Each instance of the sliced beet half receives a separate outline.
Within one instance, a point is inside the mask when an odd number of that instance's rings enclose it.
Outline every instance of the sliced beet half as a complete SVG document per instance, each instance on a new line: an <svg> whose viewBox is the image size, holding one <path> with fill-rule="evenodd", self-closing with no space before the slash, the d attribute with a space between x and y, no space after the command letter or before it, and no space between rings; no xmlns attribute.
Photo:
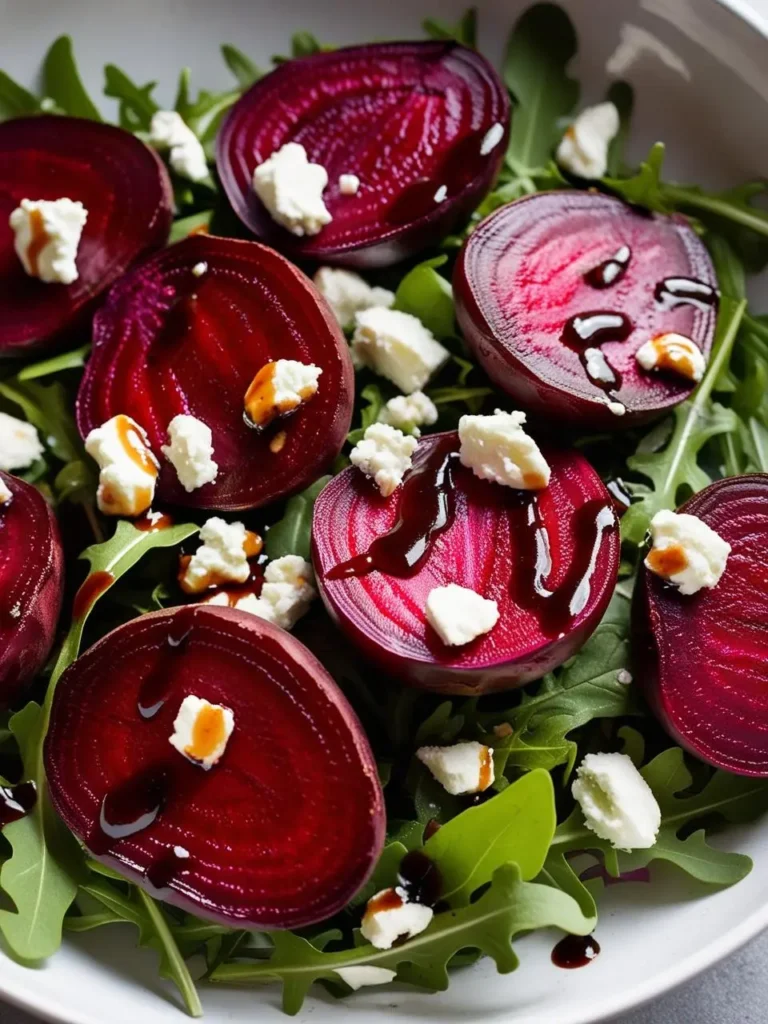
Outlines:
<svg viewBox="0 0 768 1024"><path fill-rule="evenodd" d="M693 496L678 510L699 517L732 546L723 575L715 587L686 596L641 565L633 608L633 644L636 673L659 719L676 741L697 757L717 767L743 775L768 776L768 475L757 474L720 480Z"/></svg>
<svg viewBox="0 0 768 1024"><path fill-rule="evenodd" d="M393 496L386 500L359 470L349 467L324 488L315 504L313 526L313 562L326 608L351 639L392 678L443 693L475 694L514 687L539 677L565 661L581 646L599 622L615 585L619 558L618 527L609 496L597 474L580 454L543 448L552 471L550 484L543 492L519 491L481 480L459 462L457 433L444 433L422 439L413 458L413 467ZM425 606L431 589L454 583L497 602L500 617L491 631L463 646L446 646L425 619Z"/></svg>
<svg viewBox="0 0 768 1024"><path fill-rule="evenodd" d="M212 428L213 458L219 467L216 480L188 493L180 484L173 466L163 458L157 493L161 502L229 511L264 505L313 482L339 454L350 425L354 399L354 376L348 346L333 315L308 278L279 254L260 244L197 234L162 251L116 285L94 321L94 342L77 401L77 417L82 436L117 414L128 413L146 430L154 453L161 459L161 446L167 444L167 427L176 414L192 414ZM295 360L322 368L317 393L289 416L275 420L267 430L255 431L244 420L245 394L257 373L270 361Z"/></svg>
<svg viewBox="0 0 768 1024"><path fill-rule="evenodd" d="M45 664L54 641L62 600L64 581L64 559L59 530L53 510L37 489L12 475L0 471L0 479L12 495L0 505L0 706L12 703Z"/></svg>
<svg viewBox="0 0 768 1024"><path fill-rule="evenodd" d="M635 357L641 344L670 331L691 338L707 357L713 341L718 297L714 268L703 244L683 217L652 214L632 208L615 198L591 192L565 191L528 196L497 210L470 235L457 261L454 279L458 321L475 354L493 381L529 411L590 427L626 427L650 419L686 399L696 384L672 373L644 370Z"/></svg>
<svg viewBox="0 0 768 1024"><path fill-rule="evenodd" d="M50 346L83 326L98 297L137 260L165 243L172 219L172 191L167 172L157 155L134 135L119 128L89 120L59 116L40 116L10 120L0 124L0 356L18 356L29 350ZM14 233L9 225L9 215L25 199L38 200L70 199L82 202L88 213L77 256L78 279L70 285L48 284L26 273L14 248Z"/></svg>
<svg viewBox="0 0 768 1024"><path fill-rule="evenodd" d="M45 763L53 802L61 817L94 855L169 903L231 926L271 929L296 928L323 920L343 907L369 876L384 843L385 815L375 762L359 722L339 689L314 656L290 634L250 614L222 607L189 606L145 615L114 630L86 652L63 675L56 690L45 748ZM187 758L169 743L182 700L193 695L231 710L235 722L221 759L207 770Z"/></svg>
<svg viewBox="0 0 768 1024"><path fill-rule="evenodd" d="M238 216L251 231L287 252L314 260L360 267L385 266L410 256L446 235L468 216L492 184L505 153L510 111L508 92L490 64L475 51L450 42L394 42L338 49L287 62L256 83L231 110L218 138L217 167L223 186ZM314 236L298 238L277 224L252 190L253 170L289 141L303 145L310 161L326 167L329 181L322 197L333 220ZM356 195L341 193L338 178L354 173L361 181Z"/></svg>

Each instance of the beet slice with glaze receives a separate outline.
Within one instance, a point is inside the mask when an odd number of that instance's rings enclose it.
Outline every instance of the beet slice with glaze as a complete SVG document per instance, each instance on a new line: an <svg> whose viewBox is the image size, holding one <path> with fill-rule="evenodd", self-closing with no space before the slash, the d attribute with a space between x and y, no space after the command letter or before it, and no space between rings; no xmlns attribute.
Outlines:
<svg viewBox="0 0 768 1024"><path fill-rule="evenodd" d="M53 510L37 489L12 475L0 471L0 478L11 493L11 498L0 505L0 704L6 705L14 699L45 665L54 640L62 601L64 582L64 558L59 530Z"/></svg>
<svg viewBox="0 0 768 1024"><path fill-rule="evenodd" d="M458 321L477 358L493 381L530 412L591 427L622 428L651 419L684 400L696 385L682 376L643 370L636 361L636 353L643 343L663 333L679 333L692 339L707 357L714 337L718 295L714 270L706 248L683 217L647 213L630 207L615 198L591 192L568 191L531 195L501 208L480 224L464 245L455 268L454 283ZM615 381L597 382L587 374L585 349L600 348ZM608 407L608 401L620 403L627 412L618 416Z"/></svg>
<svg viewBox="0 0 768 1024"><path fill-rule="evenodd" d="M444 237L472 212L495 178L506 150L510 109L508 93L494 69L479 53L451 42L390 42L340 49L286 62L254 85L233 107L218 136L217 165L222 184L238 216L251 231L288 253L319 261L359 267L386 266L405 258ZM324 165L330 178L323 197L333 220L315 236L298 238L276 223L252 190L253 170L289 141L304 145L310 161ZM341 195L338 177L350 173L358 176L361 183L356 195Z"/></svg>
<svg viewBox="0 0 768 1024"><path fill-rule="evenodd" d="M713 765L743 775L768 776L768 508L768 475L758 474L719 480L690 498L678 511L698 516L732 546L724 573L716 587L682 596L675 587L641 565L633 607L633 633L636 673L657 716L673 738L693 755Z"/></svg>
<svg viewBox="0 0 768 1024"><path fill-rule="evenodd" d="M332 617L363 652L397 680L442 693L477 694L514 687L537 678L561 664L582 645L599 622L615 585L619 556L618 528L610 497L596 473L579 453L542 449L552 469L550 485L541 492L519 491L479 479L458 461L458 434L445 432L421 440L403 485L387 500L358 469L349 468L328 483L316 501L313 522L313 559L321 594ZM461 647L446 647L425 620L425 606L430 590L454 582L498 603L500 619L492 631ZM402 519L403 527L386 541L376 543Z"/></svg>
<svg viewBox="0 0 768 1024"><path fill-rule="evenodd" d="M328 306L305 275L274 251L256 243L198 235L165 249L117 284L94 320L94 344L77 399L77 419L82 436L120 412L130 414L147 432L152 448L162 465L156 494L161 502L234 511L264 505L311 484L340 452L350 425L354 399L354 375L347 343ZM252 430L244 421L244 397L253 377L269 360L292 359L322 367L317 393L290 416L277 420L265 431ZM170 420L181 412L196 416L212 428L213 456L219 468L216 480L188 494L179 483L175 470L161 455ZM207 266L202 274L192 269L203 263Z"/></svg>
<svg viewBox="0 0 768 1024"><path fill-rule="evenodd" d="M131 133L103 123L63 116L40 116L10 120L0 124L0 356L16 356L49 346L83 326L98 297L137 260L165 243L172 219L172 189L166 169L157 155ZM23 198L34 200L68 198L81 201L89 213L77 254L78 279L71 285L49 284L27 275L14 248L14 233L7 220Z"/></svg>
<svg viewBox="0 0 768 1024"><path fill-rule="evenodd" d="M360 723L339 689L314 656L290 634L250 614L220 607L189 606L147 614L114 630L85 653L62 676L55 695L44 761L54 806L70 828L96 857L171 904L231 926L270 929L296 928L323 920L342 908L367 879L382 849L385 826L383 799L375 763ZM234 711L234 728L220 760L207 771L180 754L168 741L182 700L191 693Z"/></svg>

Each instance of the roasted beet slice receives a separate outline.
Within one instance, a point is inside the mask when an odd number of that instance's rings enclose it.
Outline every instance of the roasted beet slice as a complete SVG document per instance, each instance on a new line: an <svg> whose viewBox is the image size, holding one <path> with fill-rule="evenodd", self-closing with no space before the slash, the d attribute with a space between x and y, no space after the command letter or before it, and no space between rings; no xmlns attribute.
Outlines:
<svg viewBox="0 0 768 1024"><path fill-rule="evenodd" d="M725 571L716 586L687 596L642 566L637 584L633 613L636 672L658 717L676 741L698 757L718 767L743 775L768 776L768 474L722 479L693 496L679 511L698 516L732 546Z"/></svg>
<svg viewBox="0 0 768 1024"><path fill-rule="evenodd" d="M382 848L385 824L383 802L375 762L359 722L341 692L314 656L288 633L248 613L219 607L191 606L144 615L107 635L68 669L57 687L44 754L53 805L93 854L172 904L232 926L269 929L301 927L324 919L342 908L368 877ZM169 741L181 702L191 694L232 710L235 724L221 759L208 770L184 757Z"/></svg>
<svg viewBox="0 0 768 1024"><path fill-rule="evenodd" d="M592 427L623 427L647 420L684 400L695 383L674 374L644 370L637 364L636 353L644 342L671 331L691 338L707 356L713 340L717 306L716 277L705 247L682 216L668 217L636 210L617 199L595 193L573 191L537 194L507 205L485 220L468 239L457 262L454 279L458 320L477 357L494 382L530 411ZM587 349L598 349L598 355L587 372Z"/></svg>
<svg viewBox="0 0 768 1024"><path fill-rule="evenodd" d="M197 235L164 250L116 285L94 322L94 346L78 396L77 415L82 436L115 415L127 412L147 431L153 451L160 458L170 420L184 412L204 421L213 431L213 457L219 467L216 481L188 493L180 484L172 466L164 458L157 490L160 501L216 509L242 509L266 504L313 482L339 453L350 426L354 398L354 379L348 347L333 315L310 281L278 253L256 243ZM295 360L322 368L317 393L290 416L278 419L265 431L251 430L244 420L244 399L253 378L270 360Z"/></svg>
<svg viewBox="0 0 768 1024"><path fill-rule="evenodd" d="M313 527L313 559L323 599L332 616L365 653L396 679L441 692L475 694L517 686L543 675L570 657L594 630L612 593L617 573L619 553L618 529L610 498L597 474L580 454L543 449L552 471L549 487L541 492L518 491L479 479L458 460L458 435L449 432L422 439L402 487L389 499L383 499L369 479L352 467L330 481L315 503ZM425 604L432 588L455 583L498 602L499 621L491 631L462 647L446 647L425 620Z"/></svg>
<svg viewBox="0 0 768 1024"><path fill-rule="evenodd" d="M172 218L172 190L165 167L154 152L129 132L102 123L70 117L40 116L7 121L0 125L0 355L19 355L31 349L45 347L81 326L98 297L139 258L165 243ZM14 233L9 226L9 216L24 198L35 200L73 199L81 201L89 213L77 254L78 279L72 285L48 284L26 274L14 247Z"/></svg>
<svg viewBox="0 0 768 1024"><path fill-rule="evenodd" d="M217 167L225 190L238 216L256 235L291 253L326 262L362 267L385 266L409 256L444 236L467 217L493 182L505 153L510 107L507 91L491 65L477 52L449 42L397 42L338 49L285 63L252 87L232 109L218 138ZM253 170L289 141L303 145L311 162L325 166L329 180L323 198L333 220L315 236L298 238L277 224L252 190ZM361 180L355 195L341 194L339 177L351 173Z"/></svg>
<svg viewBox="0 0 768 1024"><path fill-rule="evenodd" d="M5 705L12 701L43 667L52 648L62 601L64 562L59 529L52 509L37 489L15 477L0 471L0 482L12 495L0 505L0 704Z"/></svg>

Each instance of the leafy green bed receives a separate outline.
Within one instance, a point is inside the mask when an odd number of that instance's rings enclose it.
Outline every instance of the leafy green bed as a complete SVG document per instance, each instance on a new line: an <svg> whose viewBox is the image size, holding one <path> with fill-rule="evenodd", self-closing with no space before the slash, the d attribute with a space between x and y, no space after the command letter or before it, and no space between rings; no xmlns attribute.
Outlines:
<svg viewBox="0 0 768 1024"><path fill-rule="evenodd" d="M203 1012L187 961L202 953L206 982L282 982L286 1012L297 1013L310 986L319 980L338 996L350 992L335 972L338 967L367 964L396 969L398 980L433 991L448 986L448 968L465 965L485 953L505 973L518 966L511 942L518 934L553 925L577 934L589 934L598 919L594 898L568 856L587 849L614 878L664 859L711 887L733 885L751 870L749 858L709 846L707 833L724 822L750 821L768 808L768 784L692 765L660 732L627 681L629 603L635 569L649 519L720 476L768 470L768 319L747 309L744 278L768 264L768 215L753 202L767 187L760 181L719 193L667 182L662 177L664 146L658 143L638 170L625 167L622 150L630 129L632 89L616 81L607 92L621 112L622 129L612 148L606 189L653 210L685 212L700 231L715 260L722 294L716 342L705 377L692 397L648 432L585 436L577 441L606 478L622 477L634 501L622 520L623 554L620 582L603 622L575 659L523 691L480 700L445 699L371 684L332 651L327 665L355 705L376 748L389 811L388 842L373 879L345 911L319 929L268 934L233 931L169 909L88 857L55 816L46 795L41 753L54 685L85 644L130 617L180 600L173 583L174 548L198 530L196 521L156 533L143 533L125 521L113 529L95 510L95 473L85 457L72 417L73 398L89 344L41 362L2 366L1 407L34 423L46 442L46 455L25 474L69 517L77 510L96 542L82 554L91 571L108 571L116 578L91 615L72 621L40 686L41 703L32 702L13 715L0 735L4 753L19 758L21 775L38 785L35 811L3 829L0 928L8 953L28 964L55 954L64 930L83 932L124 921L137 926L140 944L158 951L162 976L175 982L191 1015ZM531 8L512 30L503 72L515 106L512 133L502 175L465 230L420 264L379 274L377 283L396 288L398 308L416 314L452 350L453 358L429 392L441 412L436 429L453 428L462 413L500 400L470 360L455 329L450 269L457 248L479 219L506 202L539 190L571 187L551 160L552 149L579 100L579 86L566 69L578 46L568 15L550 4ZM569 801L567 784L577 757L595 749L626 751L641 768L663 811L658 843L650 849L621 854L586 829L579 810ZM383 952L363 943L358 930L361 903L376 889L393 883L403 854L424 847L445 878L447 910L411 942ZM421 743L448 743L458 738L484 738L495 747L496 797L466 810L412 756ZM0 119L49 110L98 120L102 116L80 82L69 38L61 37L44 58L42 98L34 95L0 72ZM229 92L192 95L188 68L180 73L175 105L210 154L222 115L262 73L249 58L228 44L221 51L236 83ZM213 178L200 184L174 180L177 211L171 242L204 225L214 232L236 235L240 230ZM270 525L266 549L271 558L292 552L308 557L312 503L328 478L320 478L310 489L251 525ZM117 101L119 125L141 136L157 108L151 83L138 85L115 65L106 65L104 95ZM391 395L381 380L360 372L354 442ZM470 10L456 27L425 21L427 34L475 45L476 17ZM305 32L293 36L292 56L315 52L321 45ZM296 632L309 639L323 614L319 609ZM424 842L425 826L434 819L444 826Z"/></svg>

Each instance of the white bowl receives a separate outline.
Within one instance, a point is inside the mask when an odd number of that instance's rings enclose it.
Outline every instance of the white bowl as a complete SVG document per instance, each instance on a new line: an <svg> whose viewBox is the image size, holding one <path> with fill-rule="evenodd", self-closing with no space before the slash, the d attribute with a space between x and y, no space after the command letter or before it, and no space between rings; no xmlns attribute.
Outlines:
<svg viewBox="0 0 768 1024"><path fill-rule="evenodd" d="M655 870L653 884L616 885L600 894L599 958L584 970L562 971L550 964L553 935L533 935L516 944L522 963L517 973L501 978L487 962L455 976L450 991L433 997L397 987L379 988L338 1003L319 990L311 996L297 1020L333 1024L341 1016L354 1021L456 1022L478 1024L504 1020L534 1024L584 1024L627 1011L718 961L768 925L768 829L759 825L730 830L716 841L754 857L755 871L736 887L713 894L671 871ZM603 96L607 67L636 86L636 103L631 156L640 157L657 137L668 142L668 173L705 184L738 183L768 168L768 135L765 131L768 97L768 0L565 0L581 35L577 70L587 102ZM0 66L29 83L46 46L60 32L72 33L86 84L100 92L102 64L115 61L141 82L159 79L159 99L171 102L178 68L189 64L196 84L218 89L231 83L218 55L219 42L232 42L265 64L272 53L286 52L290 32L307 28L323 40L344 43L391 36L419 37L422 16L458 17L465 0L387 0L379 5L353 0L139 0L118 4L92 0L6 0L1 15ZM173 990L157 978L154 954L136 951L130 927L105 928L66 945L43 969L31 971L5 959L0 966L0 995L53 1020L77 1024L164 1024L178 1017ZM209 1023L282 1020L278 986L245 990L206 987L202 994ZM517 0L480 0L480 38L484 50L497 60L512 21L525 4Z"/></svg>

